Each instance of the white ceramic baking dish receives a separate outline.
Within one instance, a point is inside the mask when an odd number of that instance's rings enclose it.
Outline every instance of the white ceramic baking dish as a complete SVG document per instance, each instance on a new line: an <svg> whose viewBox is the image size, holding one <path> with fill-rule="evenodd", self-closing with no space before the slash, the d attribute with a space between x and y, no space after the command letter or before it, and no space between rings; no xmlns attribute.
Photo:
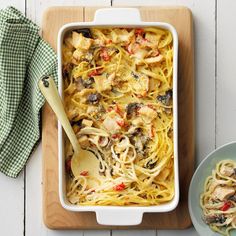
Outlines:
<svg viewBox="0 0 236 236"><path fill-rule="evenodd" d="M169 202L161 205L144 207L139 207L129 206L125 207L117 206L80 206L71 204L67 199L66 194L65 169L64 165L65 161L64 148L64 136L61 125L58 125L59 147L59 189L60 201L63 207L69 211L82 212L87 212L91 211L96 212L97 223L105 225L136 225L141 223L144 212L167 212L172 210L177 206L179 199L179 186L178 163L178 141L177 102L177 78L178 44L178 38L176 30L169 24L161 22L145 22L141 21L139 10L134 8L108 8L96 10L94 21L90 22L79 22L66 24L60 29L58 37L58 66L59 88L59 92L63 98L62 60L62 44L65 33L74 29L82 28L103 27L120 27L137 28L150 26L163 28L168 30L172 33L173 39L173 47L174 51L173 60L173 107L174 125L173 123L174 131L173 133L174 137L174 174L175 194L173 199Z"/></svg>

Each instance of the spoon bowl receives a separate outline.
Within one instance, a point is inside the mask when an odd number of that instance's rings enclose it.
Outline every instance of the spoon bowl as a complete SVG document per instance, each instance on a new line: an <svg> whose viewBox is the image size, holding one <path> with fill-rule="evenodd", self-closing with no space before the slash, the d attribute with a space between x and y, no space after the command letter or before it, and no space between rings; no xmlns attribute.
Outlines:
<svg viewBox="0 0 236 236"><path fill-rule="evenodd" d="M39 80L38 85L42 93L49 104L56 115L62 126L67 136L70 141L74 151L71 161L71 168L72 172L75 177L81 174L81 172L85 170L89 171L90 175L95 177L99 177L99 162L95 155L90 151L81 148L79 144L76 136L66 114L59 94L53 79L49 76L45 76ZM95 185L94 181L90 181L89 185Z"/></svg>

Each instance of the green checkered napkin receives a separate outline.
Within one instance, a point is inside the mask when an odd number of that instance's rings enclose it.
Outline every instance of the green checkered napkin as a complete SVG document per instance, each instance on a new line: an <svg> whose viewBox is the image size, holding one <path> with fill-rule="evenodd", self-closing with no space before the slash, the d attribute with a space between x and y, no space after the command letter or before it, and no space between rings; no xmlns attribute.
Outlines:
<svg viewBox="0 0 236 236"><path fill-rule="evenodd" d="M40 110L45 101L38 88L37 83L39 79L44 75L51 75L57 79L56 59L56 55L52 48L38 35L39 27L22 15L19 11L12 7L0 11L0 171L11 177L16 177L22 169L37 143L40 137Z"/></svg>

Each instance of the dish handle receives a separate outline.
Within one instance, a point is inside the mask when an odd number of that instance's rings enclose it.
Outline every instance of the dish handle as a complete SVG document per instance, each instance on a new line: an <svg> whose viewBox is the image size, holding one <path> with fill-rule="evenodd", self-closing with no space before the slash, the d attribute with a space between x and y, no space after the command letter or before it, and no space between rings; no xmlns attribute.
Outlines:
<svg viewBox="0 0 236 236"><path fill-rule="evenodd" d="M118 24L122 25L123 24L138 24L141 22L141 18L139 10L135 8L104 8L96 10L94 19L94 23L99 24L103 24L107 25Z"/></svg>
<svg viewBox="0 0 236 236"><path fill-rule="evenodd" d="M105 209L98 211L96 211L96 218L98 223L102 225L124 226L133 225L137 225L141 223L142 221L143 216L143 212L142 211L126 208L128 209L117 209L111 212L112 211L106 211Z"/></svg>

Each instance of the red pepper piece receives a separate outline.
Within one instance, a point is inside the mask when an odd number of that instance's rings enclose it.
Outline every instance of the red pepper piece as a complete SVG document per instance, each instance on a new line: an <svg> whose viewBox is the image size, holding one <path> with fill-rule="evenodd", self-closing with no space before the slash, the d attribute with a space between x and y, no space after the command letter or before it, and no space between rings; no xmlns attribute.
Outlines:
<svg viewBox="0 0 236 236"><path fill-rule="evenodd" d="M113 134L111 137L114 139L120 138L121 136L121 134Z"/></svg>
<svg viewBox="0 0 236 236"><path fill-rule="evenodd" d="M79 174L83 176L88 176L88 171L83 171Z"/></svg>
<svg viewBox="0 0 236 236"><path fill-rule="evenodd" d="M112 107L108 107L107 111L110 112L114 109Z"/></svg>
<svg viewBox="0 0 236 236"><path fill-rule="evenodd" d="M144 33L144 29L140 28L136 28L135 30L135 34L138 35L143 35Z"/></svg>
<svg viewBox="0 0 236 236"><path fill-rule="evenodd" d="M107 44L109 44L113 42L110 38L109 40L106 41Z"/></svg>
<svg viewBox="0 0 236 236"><path fill-rule="evenodd" d="M99 74L97 69L96 69L92 71L88 74L89 77L93 77L94 76L99 75Z"/></svg>
<svg viewBox="0 0 236 236"><path fill-rule="evenodd" d="M126 50L127 50L129 54L134 54L133 49L132 51L132 46L133 45L130 44L126 45Z"/></svg>
<svg viewBox="0 0 236 236"><path fill-rule="evenodd" d="M152 109L154 110L154 109L153 105L149 104L147 106Z"/></svg>
<svg viewBox="0 0 236 236"><path fill-rule="evenodd" d="M124 116L122 115L124 115L122 111L118 105L116 105L114 110L116 110L114 111L122 117Z"/></svg>
<svg viewBox="0 0 236 236"><path fill-rule="evenodd" d="M114 189L116 191L120 191L124 190L126 186L125 185L123 182L122 183L115 186Z"/></svg>
<svg viewBox="0 0 236 236"><path fill-rule="evenodd" d="M155 135L155 130L153 126L151 129L151 137L152 139Z"/></svg>
<svg viewBox="0 0 236 236"><path fill-rule="evenodd" d="M110 57L106 49L103 49L101 53L100 54L101 58L105 61L110 61Z"/></svg>
<svg viewBox="0 0 236 236"><path fill-rule="evenodd" d="M226 211L231 207L231 203L229 202L225 202L224 205L219 209L222 211Z"/></svg>
<svg viewBox="0 0 236 236"><path fill-rule="evenodd" d="M147 91L145 91L141 94L139 94L135 95L139 98L142 98L147 96Z"/></svg>
<svg viewBox="0 0 236 236"><path fill-rule="evenodd" d="M115 122L121 127L124 127L125 125L125 121L123 120L119 120Z"/></svg>
<svg viewBox="0 0 236 236"><path fill-rule="evenodd" d="M98 142L100 145L103 141L103 137L100 136Z"/></svg>

